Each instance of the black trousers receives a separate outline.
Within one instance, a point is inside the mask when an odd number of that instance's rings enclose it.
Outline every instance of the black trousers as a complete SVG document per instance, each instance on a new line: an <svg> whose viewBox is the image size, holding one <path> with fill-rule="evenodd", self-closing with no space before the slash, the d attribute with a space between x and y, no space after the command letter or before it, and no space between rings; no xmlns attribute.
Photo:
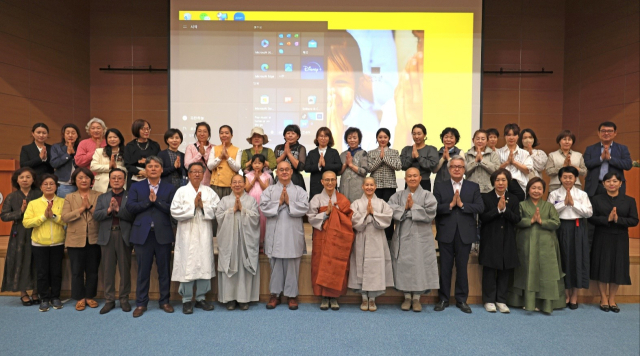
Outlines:
<svg viewBox="0 0 640 356"><path fill-rule="evenodd" d="M501 270L488 267L483 267L482 284L482 297L483 303L506 303L508 291L509 278L513 272L513 269L509 269Z"/></svg>
<svg viewBox="0 0 640 356"><path fill-rule="evenodd" d="M388 203L388 202L392 195L396 193L396 188L376 188L375 193L378 198L383 200ZM391 240L392 238L393 233L394 229L394 223L392 219L391 225L387 228L385 229L385 233L387 240Z"/></svg>
<svg viewBox="0 0 640 356"><path fill-rule="evenodd" d="M49 301L53 299L59 299L60 295L62 279L62 263L64 255L64 245L47 247L32 246L32 255L36 267L37 279L37 290L42 301Z"/></svg>
<svg viewBox="0 0 640 356"><path fill-rule="evenodd" d="M94 299L97 293L99 268L101 259L101 250L100 246L96 244L92 245L88 243L82 248L67 247L71 268L72 275L71 279L72 299L79 300L87 298Z"/></svg>
<svg viewBox="0 0 640 356"><path fill-rule="evenodd" d="M150 231L148 236L144 244L135 244L134 247L136 255L138 270L136 293L136 305L146 307L148 303L149 299L148 295L150 282L150 277L155 255L156 264L158 275L160 299L159 300L159 305L163 305L169 303L170 293L170 262L171 258L172 244L159 244L156 239L154 231Z"/></svg>
<svg viewBox="0 0 640 356"><path fill-rule="evenodd" d="M452 243L446 243L438 242L440 256L441 268L439 282L440 285L439 294L440 301L449 302L450 298L452 273L454 262L456 267L455 298L457 302L466 302L469 292L467 269L468 262L472 244L466 244L462 242L459 232L457 229Z"/></svg>

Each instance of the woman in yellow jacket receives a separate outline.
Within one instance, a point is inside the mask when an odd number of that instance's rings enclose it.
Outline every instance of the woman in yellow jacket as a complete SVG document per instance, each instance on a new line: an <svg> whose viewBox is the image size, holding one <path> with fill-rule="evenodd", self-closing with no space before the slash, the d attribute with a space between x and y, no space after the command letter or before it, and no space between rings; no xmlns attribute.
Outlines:
<svg viewBox="0 0 640 356"><path fill-rule="evenodd" d="M44 196L29 202L22 222L25 228L32 228L32 253L37 273L37 289L40 294L40 304L39 311L44 312L48 311L50 303L56 309L61 309L63 306L60 299L60 295L62 279L62 261L64 256L65 224L62 220L63 199L56 196L58 178L52 174L42 174L41 179L41 190Z"/></svg>
<svg viewBox="0 0 640 356"><path fill-rule="evenodd" d="M72 276L71 280L72 298L77 300L76 310L81 311L85 309L87 305L92 308L98 307L98 302L94 299L97 292L98 274L101 257L101 248L97 243L99 222L93 220L93 214L100 192L90 189L94 179L94 175L88 168L78 166L71 176L71 183L76 186L78 190L66 196L61 217L68 225L65 243L71 266Z"/></svg>

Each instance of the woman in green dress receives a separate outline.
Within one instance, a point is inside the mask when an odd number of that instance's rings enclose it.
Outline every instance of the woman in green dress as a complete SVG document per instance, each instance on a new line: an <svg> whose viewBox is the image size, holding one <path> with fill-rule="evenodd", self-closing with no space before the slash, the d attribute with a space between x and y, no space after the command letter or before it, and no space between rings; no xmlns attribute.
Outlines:
<svg viewBox="0 0 640 356"><path fill-rule="evenodd" d="M540 311L549 314L555 309L566 307L563 278L564 274L562 270L560 250L555 230L559 229L560 223L559 214L552 204L542 199L546 186L545 182L541 178L535 177L528 182L526 189L528 198L520 204L521 221L517 224L518 229L516 241L520 266L515 268L513 285L510 287L507 304L516 307L522 307L529 311Z"/></svg>

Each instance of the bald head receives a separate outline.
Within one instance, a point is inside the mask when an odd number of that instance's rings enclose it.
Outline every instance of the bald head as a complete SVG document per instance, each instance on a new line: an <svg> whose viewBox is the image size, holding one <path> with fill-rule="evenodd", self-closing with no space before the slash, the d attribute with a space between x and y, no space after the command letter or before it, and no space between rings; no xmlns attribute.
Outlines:
<svg viewBox="0 0 640 356"><path fill-rule="evenodd" d="M289 184L291 180L292 170L292 166L289 162L285 161L281 161L277 166L276 171L276 175L280 183L285 186Z"/></svg>
<svg viewBox="0 0 640 356"><path fill-rule="evenodd" d="M413 173L418 173L416 174L420 175L420 172L418 168L414 167L410 167L410 168L406 170L406 174Z"/></svg>
<svg viewBox="0 0 640 356"><path fill-rule="evenodd" d="M337 177L335 173L336 172L330 171L324 171L322 175L322 179L329 178L335 178Z"/></svg>
<svg viewBox="0 0 640 356"><path fill-rule="evenodd" d="M323 186L326 192L330 197L335 189L335 188L337 184L337 175L332 171L325 171L322 175L321 183Z"/></svg>

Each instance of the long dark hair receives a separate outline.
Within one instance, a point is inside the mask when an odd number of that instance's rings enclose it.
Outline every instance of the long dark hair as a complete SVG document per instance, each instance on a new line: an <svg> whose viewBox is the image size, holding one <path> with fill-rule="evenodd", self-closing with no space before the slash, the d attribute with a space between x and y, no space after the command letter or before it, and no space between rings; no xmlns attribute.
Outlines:
<svg viewBox="0 0 640 356"><path fill-rule="evenodd" d="M80 131L78 127L74 124L70 123L66 123L68 124L63 125L61 131L61 145L66 146L65 136L65 132L67 128L71 128L75 130L77 134L77 137L73 145L74 150L77 151L77 148L81 139Z"/></svg>
<svg viewBox="0 0 640 356"><path fill-rule="evenodd" d="M114 128L109 128L105 133L105 142L107 142L107 138L109 134L109 133L113 132L118 137L120 141L119 146L118 144L119 150L118 155L123 155L124 151L124 138L122 134L118 129ZM112 153L112 147L107 143L103 151L103 154L107 157L111 157Z"/></svg>

